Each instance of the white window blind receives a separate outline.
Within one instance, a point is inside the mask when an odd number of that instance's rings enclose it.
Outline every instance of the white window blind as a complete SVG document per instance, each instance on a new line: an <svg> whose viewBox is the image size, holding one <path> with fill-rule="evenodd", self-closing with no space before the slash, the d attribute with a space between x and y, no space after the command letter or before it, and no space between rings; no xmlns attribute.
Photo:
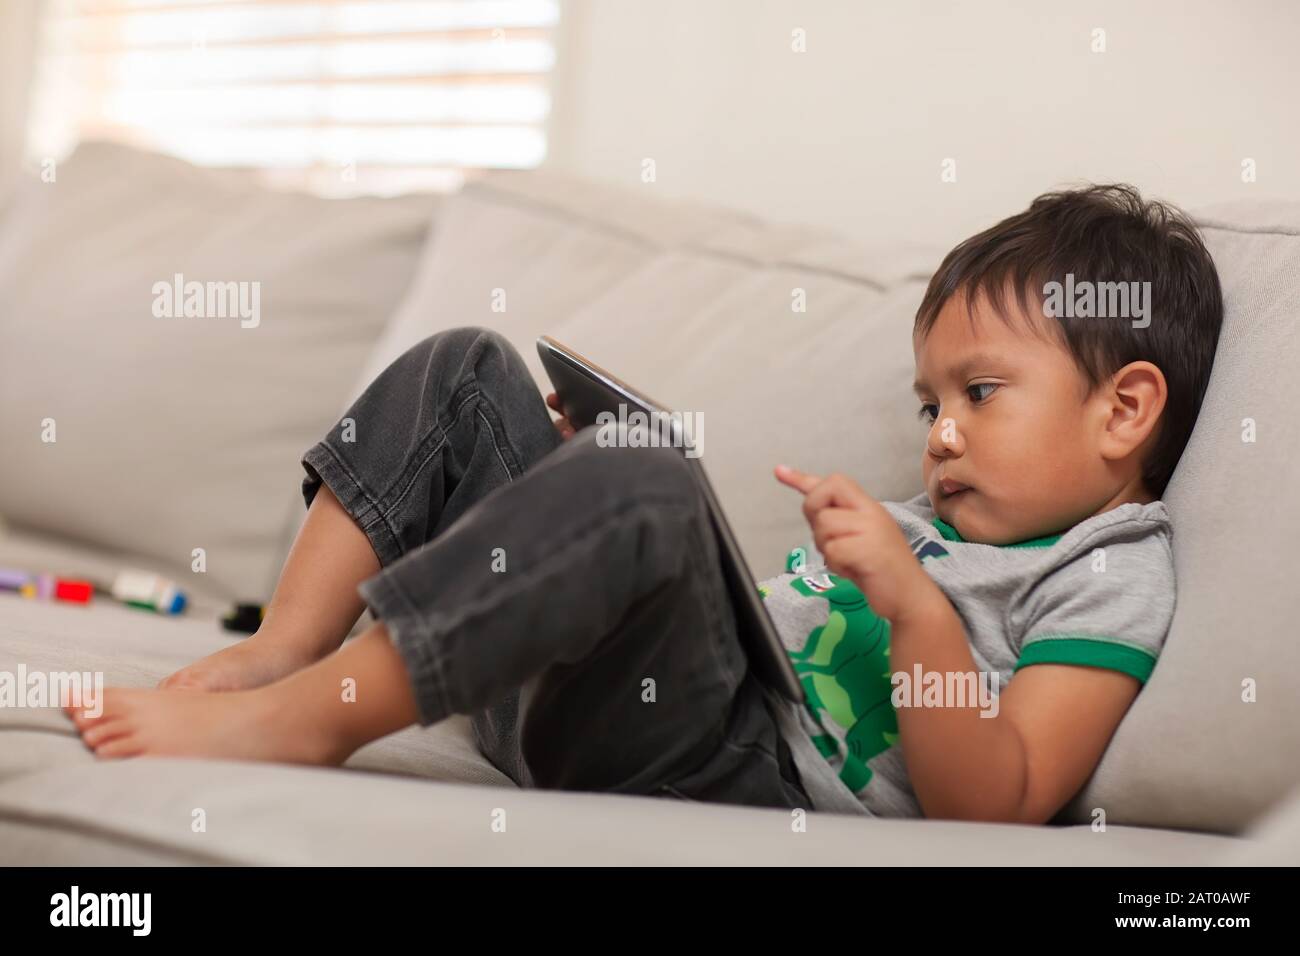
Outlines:
<svg viewBox="0 0 1300 956"><path fill-rule="evenodd" d="M62 156L80 139L108 138L170 153L203 165L257 168L274 180L332 194L454 188L477 169L535 167L546 156L545 121L550 109L549 77L555 60L553 34L560 13L555 0L46 0L28 143L33 160Z"/></svg>

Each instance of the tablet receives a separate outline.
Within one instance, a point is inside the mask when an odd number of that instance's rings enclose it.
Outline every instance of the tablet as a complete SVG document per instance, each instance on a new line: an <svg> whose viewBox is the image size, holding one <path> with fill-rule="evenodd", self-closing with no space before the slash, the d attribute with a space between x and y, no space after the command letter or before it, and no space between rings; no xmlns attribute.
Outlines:
<svg viewBox="0 0 1300 956"><path fill-rule="evenodd" d="M681 416L673 416L670 420L675 447L681 447L689 469L704 496L719 549L723 575L737 620L739 637L757 679L792 702L803 704L805 693L775 625L765 607L755 581L697 454L688 454L694 447L680 429ZM619 404L627 405L626 414L641 410L654 423L657 415L672 416L668 407L654 400L551 337L541 335L536 344L544 368L554 386L564 415L576 429L596 424L599 413L607 412L619 419Z"/></svg>

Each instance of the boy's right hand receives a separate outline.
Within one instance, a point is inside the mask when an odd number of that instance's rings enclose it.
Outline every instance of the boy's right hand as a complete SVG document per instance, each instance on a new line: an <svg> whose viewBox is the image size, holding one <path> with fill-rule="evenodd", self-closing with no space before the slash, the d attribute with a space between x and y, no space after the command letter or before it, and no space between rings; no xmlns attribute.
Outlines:
<svg viewBox="0 0 1300 956"><path fill-rule="evenodd" d="M552 392L546 396L545 401L549 407L561 415L554 423L561 436L562 440L566 441L572 437L575 433L575 429L569 420L564 416L563 411L556 393Z"/></svg>

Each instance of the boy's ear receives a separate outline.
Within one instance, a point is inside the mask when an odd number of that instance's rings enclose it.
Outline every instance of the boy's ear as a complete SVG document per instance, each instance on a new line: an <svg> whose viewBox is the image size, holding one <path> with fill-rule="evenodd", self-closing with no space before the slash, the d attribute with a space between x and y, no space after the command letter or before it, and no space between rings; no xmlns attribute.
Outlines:
<svg viewBox="0 0 1300 956"><path fill-rule="evenodd" d="M1108 413L1101 438L1101 455L1108 460L1122 460L1141 448L1155 432L1167 401L1167 385L1164 375L1156 365L1147 361L1136 361L1122 367L1111 377L1109 387L1103 392L1108 408Z"/></svg>

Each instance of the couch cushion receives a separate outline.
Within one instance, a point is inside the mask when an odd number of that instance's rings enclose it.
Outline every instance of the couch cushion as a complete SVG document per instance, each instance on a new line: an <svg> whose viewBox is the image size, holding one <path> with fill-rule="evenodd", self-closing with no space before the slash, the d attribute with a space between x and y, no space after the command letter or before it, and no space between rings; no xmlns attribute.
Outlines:
<svg viewBox="0 0 1300 956"><path fill-rule="evenodd" d="M883 287L865 277L824 272L794 261L766 262L722 256L711 250L685 249L666 253L572 318L560 337L673 409L698 413L704 424L701 460L726 509L753 574L760 579L781 572L790 548L811 543L799 496L775 480L772 467L783 462L814 473L845 472L879 500L903 500L921 491L920 458L925 435L912 394L911 324L924 287L918 278ZM807 312L791 313L793 289L806 295Z"/></svg>
<svg viewBox="0 0 1300 956"><path fill-rule="evenodd" d="M0 568L20 569L27 573L50 572L68 579L96 582L111 582L116 574L124 568L139 567L144 570L158 570L139 556L121 549L95 548L66 541L49 535L0 527ZM215 588L207 575L190 575L185 578L186 617L215 619L230 609L226 591L218 584ZM17 598L9 593L0 594L0 608L10 610ZM5 618L0 610L0 621Z"/></svg>
<svg viewBox="0 0 1300 956"><path fill-rule="evenodd" d="M0 865L224 863L247 865L875 865L1049 865L1211 865L1238 846L1238 839L1190 833L1111 827L1099 834L1088 827L1052 828L939 821L868 819L831 814L809 814L806 832L793 831L790 811L719 805L650 797L494 788L322 769L202 760L142 759L66 767L0 784ZM195 833L190 826L195 808L203 809L207 830Z"/></svg>
<svg viewBox="0 0 1300 956"><path fill-rule="evenodd" d="M363 376L366 382L404 348L439 329L468 324L497 328L519 349L541 391L552 389L536 355L535 338L544 333L557 337L646 392L680 410L702 413L705 424L703 461L730 513L738 537L756 576L777 573L789 548L809 538L795 497L772 477L771 467L782 460L810 470L846 470L878 497L901 499L920 491L920 455L924 439L911 396L911 321L936 257L934 251L900 246L886 250L858 247L821 230L766 223L746 215L542 172L497 174L476 182L448 204L417 280ZM495 288L507 291L506 313L492 311Z"/></svg>
<svg viewBox="0 0 1300 956"><path fill-rule="evenodd" d="M224 631L212 619L163 617L98 600L88 607L59 603L47 604L0 593L0 673L19 674L21 665L28 674L72 671L103 674L104 686L151 687L178 668L242 639ZM488 762L476 748L467 717L457 716L428 728L413 726L361 748L345 763L348 768L514 788L513 782ZM67 767L96 766L94 755L83 745L70 721L59 710L0 706L0 782Z"/></svg>
<svg viewBox="0 0 1300 956"><path fill-rule="evenodd" d="M301 503L299 456L325 432L409 280L437 201L431 198L332 200L262 189L243 175L199 169L179 161L109 144L87 144L59 167L53 184L29 179L0 219L0 440L5 460L0 482L0 512L17 526L138 554L178 576L190 576L192 548L206 549L208 589L251 601L268 598ZM244 328L239 318L155 318L155 283L172 283L178 273L187 281L259 283L260 325ZM54 419L57 442L42 442L42 422Z"/></svg>
<svg viewBox="0 0 1300 956"><path fill-rule="evenodd" d="M1283 866L1294 867L1300 864L1300 787L1297 787L1280 802L1252 824L1221 861L1223 866Z"/></svg>
<svg viewBox="0 0 1300 956"><path fill-rule="evenodd" d="M356 394L406 348L437 331L463 325L487 326L501 331L520 349L541 387L548 382L536 357L535 337L562 328L570 316L632 273L660 251L682 241L711 234L741 215L691 204L669 204L634 199L625 191L550 172L500 171L469 183L440 210L438 234L428 244L407 295L371 354L352 391Z"/></svg>
<svg viewBox="0 0 1300 956"><path fill-rule="evenodd" d="M0 707L0 865L325 864L603 864L658 863L834 864L841 863L986 865L993 846L1003 863L1150 864L1180 865L1213 862L1238 842L1195 834L1113 827L1100 835L1086 827L1059 829L853 818L816 813L806 833L792 834L788 812L599 794L520 791L476 751L466 718L459 715L430 728L411 727L359 749L341 770L188 759L95 760L60 710ZM236 641L205 620L165 618L100 602L88 607L30 602L0 594L0 672L102 671L106 684L148 687L184 663ZM498 808L506 810L507 831L495 834L490 827ZM199 834L190 829L196 807L204 810L207 829Z"/></svg>
<svg viewBox="0 0 1300 956"><path fill-rule="evenodd" d="M1291 544L1300 515L1294 493L1300 449L1300 422L1288 411L1300 366L1300 325L1295 308L1300 281L1300 203L1237 202L1208 209L1196 216L1219 271L1225 298L1225 322L1208 392L1192 437L1164 498L1171 515L1178 594L1170 635L1154 673L1120 727L1094 777L1067 810L1065 819L1082 821L1100 807L1112 822L1226 831L1239 831L1300 783L1300 694L1295 693L1300 654L1293 623L1300 615ZM1257 440L1246 443L1246 418L1253 420ZM1255 684L1255 701L1243 700L1245 682Z"/></svg>

